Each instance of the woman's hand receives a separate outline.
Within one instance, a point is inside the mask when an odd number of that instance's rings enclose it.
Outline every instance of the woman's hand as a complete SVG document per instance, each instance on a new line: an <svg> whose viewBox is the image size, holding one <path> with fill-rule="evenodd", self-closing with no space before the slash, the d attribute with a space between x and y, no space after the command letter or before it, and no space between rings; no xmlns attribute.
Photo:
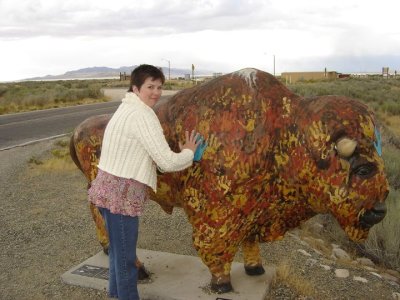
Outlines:
<svg viewBox="0 0 400 300"><path fill-rule="evenodd" d="M188 131L185 131L185 142L183 145L180 141L179 144L179 146L181 151L184 149L191 149L194 153L201 142L201 139L198 139L199 135L199 133L196 133L193 129L189 137L189 135Z"/></svg>

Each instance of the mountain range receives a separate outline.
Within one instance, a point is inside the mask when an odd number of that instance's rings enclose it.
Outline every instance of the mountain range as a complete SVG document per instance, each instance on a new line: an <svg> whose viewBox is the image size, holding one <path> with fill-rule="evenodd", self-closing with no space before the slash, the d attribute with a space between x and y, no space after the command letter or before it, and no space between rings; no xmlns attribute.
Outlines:
<svg viewBox="0 0 400 300"><path fill-rule="evenodd" d="M71 71L58 75L48 75L40 77L35 77L24 79L27 80L52 80L75 79L91 79L114 78L119 78L120 73L130 75L131 71L138 65L134 65L132 66L124 66L117 68L112 68L103 66L101 67L89 67ZM192 74L192 70L190 69L170 68L170 70L166 67L162 67L163 72L167 80L169 76L172 78L183 77L187 74ZM195 69L194 72L195 75L212 75L216 71L204 70L199 70Z"/></svg>

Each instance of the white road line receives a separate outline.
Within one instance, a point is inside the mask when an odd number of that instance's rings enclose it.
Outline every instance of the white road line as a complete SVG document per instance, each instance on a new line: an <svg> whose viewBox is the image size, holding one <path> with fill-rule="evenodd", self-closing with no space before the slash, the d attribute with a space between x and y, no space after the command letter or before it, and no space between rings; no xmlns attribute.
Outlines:
<svg viewBox="0 0 400 300"><path fill-rule="evenodd" d="M25 146L39 142L47 140L55 139L56 138L66 136L70 134L71 133L65 133L67 134L62 134L49 137L40 139L34 140L24 143L16 145L9 146L4 148L1 148L0 151L9 150L17 147L21 147Z"/></svg>

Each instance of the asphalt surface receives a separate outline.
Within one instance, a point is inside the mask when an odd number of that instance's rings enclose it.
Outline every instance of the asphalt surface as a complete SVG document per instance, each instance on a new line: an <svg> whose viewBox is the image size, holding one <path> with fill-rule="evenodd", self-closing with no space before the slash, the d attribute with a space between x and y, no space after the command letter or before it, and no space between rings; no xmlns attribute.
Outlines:
<svg viewBox="0 0 400 300"><path fill-rule="evenodd" d="M119 102L110 102L100 103L63 108L51 109L0 116L0 150L4 150L23 145L40 140L46 139L70 133L78 124L87 118L94 115L113 113L119 105Z"/></svg>
<svg viewBox="0 0 400 300"><path fill-rule="evenodd" d="M77 125L90 116L114 113L120 103L119 99L121 99L125 92L125 90L112 89L111 102L99 103L62 108L51 109L5 115L0 115L0 151L9 149L52 138L57 137L71 133ZM161 98L166 98L171 97L169 93Z"/></svg>

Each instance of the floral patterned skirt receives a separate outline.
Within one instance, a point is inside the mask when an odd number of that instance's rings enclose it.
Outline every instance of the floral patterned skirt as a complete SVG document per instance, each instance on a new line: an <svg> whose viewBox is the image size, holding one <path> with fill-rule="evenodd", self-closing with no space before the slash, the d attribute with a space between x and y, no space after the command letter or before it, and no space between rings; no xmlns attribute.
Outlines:
<svg viewBox="0 0 400 300"><path fill-rule="evenodd" d="M91 186L88 191L88 198L90 202L99 207L107 208L112 214L120 214L134 217L142 215L144 209L144 205L149 196L147 185L144 184L133 179L122 178L108 173L102 170L98 169L97 177L92 181Z"/></svg>

